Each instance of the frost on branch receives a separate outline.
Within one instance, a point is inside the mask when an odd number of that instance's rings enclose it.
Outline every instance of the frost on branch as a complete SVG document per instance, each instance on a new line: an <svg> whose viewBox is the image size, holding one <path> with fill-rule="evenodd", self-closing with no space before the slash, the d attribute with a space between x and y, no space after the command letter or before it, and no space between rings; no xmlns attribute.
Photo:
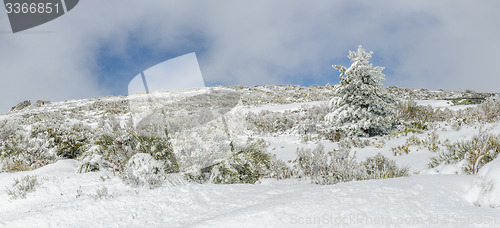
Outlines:
<svg viewBox="0 0 500 228"><path fill-rule="evenodd" d="M341 72L340 77L340 82L334 88L334 96L330 102L330 106L331 112L326 116L326 120L331 124L335 133L343 135L358 136L374 136L387 134L396 125L393 119L394 107L394 100L388 93L382 84L382 80L384 80L383 67L373 67L369 60L373 52L367 53L360 45L356 52L350 51L348 56L351 60L352 64L349 68L342 66L332 66Z"/></svg>

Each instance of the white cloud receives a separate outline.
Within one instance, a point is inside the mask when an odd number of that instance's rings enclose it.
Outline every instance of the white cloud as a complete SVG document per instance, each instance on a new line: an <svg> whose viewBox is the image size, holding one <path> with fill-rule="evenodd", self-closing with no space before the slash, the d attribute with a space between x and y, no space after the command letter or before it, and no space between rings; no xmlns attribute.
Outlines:
<svg viewBox="0 0 500 228"><path fill-rule="evenodd" d="M194 36L202 37L207 50L203 55L198 55L203 75L209 80L230 84L263 84L307 80L307 77L332 78L331 82L335 83L338 74L329 65L345 63L348 50L363 44L367 50L373 50L379 64L388 67L393 74L387 76L386 84L414 87L453 89L471 89L483 91L497 91L500 80L497 69L500 33L496 25L500 17L495 11L500 5L499 1L378 1L374 2L358 1L228 1L177 1L85 0L66 15L32 30L10 35L5 12L0 14L0 97L0 112L24 99L43 99L58 100L105 95L110 93L98 84L95 74L98 64L95 59L98 50L103 43L112 44L111 51L118 55L126 55L123 48L130 34L141 34L139 42L167 50L198 45L187 37ZM291 80L293 76L302 78Z"/></svg>

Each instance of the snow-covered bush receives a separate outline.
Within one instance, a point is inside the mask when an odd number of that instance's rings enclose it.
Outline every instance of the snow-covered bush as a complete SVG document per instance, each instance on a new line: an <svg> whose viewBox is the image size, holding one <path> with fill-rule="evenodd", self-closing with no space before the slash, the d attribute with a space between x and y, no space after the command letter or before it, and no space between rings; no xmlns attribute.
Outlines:
<svg viewBox="0 0 500 228"><path fill-rule="evenodd" d="M392 151L394 156L399 156L401 155L410 153L410 150L408 145L406 144L402 144L404 145L395 146L397 147L392 147L391 150Z"/></svg>
<svg viewBox="0 0 500 228"><path fill-rule="evenodd" d="M80 154L84 152L84 146L87 145L92 136L91 129L89 126L82 124L75 124L68 129L64 128L48 128L47 133L50 141L52 139L56 147L56 151L57 155L64 158L71 159L77 158Z"/></svg>
<svg viewBox="0 0 500 228"><path fill-rule="evenodd" d="M449 121L458 115L455 112L449 109L436 109L430 106L425 106L417 105L416 101L410 100L401 101L396 104L395 117L399 124L398 128L391 134L396 135L408 135L408 133L422 133L426 131L435 127L437 122L445 121Z"/></svg>
<svg viewBox="0 0 500 228"><path fill-rule="evenodd" d="M221 184L248 183L255 183L255 182L269 173L271 159L271 155L265 151L265 144L263 141L259 141L250 145L241 151L237 152L232 156L224 160L217 163L210 168L210 175L209 180L214 183Z"/></svg>
<svg viewBox="0 0 500 228"><path fill-rule="evenodd" d="M328 159L327 154L324 150L324 145L320 144L313 150L301 148L296 150L297 157L294 161L295 164L294 169L295 173L294 175L300 177L298 178L305 177L313 177L318 175L320 171L325 169L328 164Z"/></svg>
<svg viewBox="0 0 500 228"><path fill-rule="evenodd" d="M329 131L329 127L326 125L324 120L326 115L329 113L330 109L326 102L318 105L307 107L303 107L299 110L301 114L298 122L295 127L297 130L297 132L303 141L312 141L316 139L329 139L331 135L328 135Z"/></svg>
<svg viewBox="0 0 500 228"><path fill-rule="evenodd" d="M395 117L398 119L405 121L411 120L415 118L417 114L418 110L418 106L416 102L412 100L407 100L403 101L400 101L396 103L395 113Z"/></svg>
<svg viewBox="0 0 500 228"><path fill-rule="evenodd" d="M397 156L410 153L410 147L415 146L421 149L426 149L432 152L437 152L441 150L440 145L441 145L441 141L439 139L439 135L435 132L437 131L433 131L429 133L428 132L426 138L422 140L420 139L415 135L413 135L407 138L405 144L401 145L391 148L393 152L394 156Z"/></svg>
<svg viewBox="0 0 500 228"><path fill-rule="evenodd" d="M435 157L432 157L428 165L431 168L437 168L444 165L455 164L459 164L464 171L469 174L474 174L484 165L496 158L500 153L500 136L482 132L481 132L470 140L460 141L447 146L447 150L439 152Z"/></svg>
<svg viewBox="0 0 500 228"><path fill-rule="evenodd" d="M438 146L442 143L441 142L439 139L439 135L435 132L437 131L433 131L427 134L428 135L426 139L422 141L422 144L425 145L428 150L434 152L439 152L441 148Z"/></svg>
<svg viewBox="0 0 500 228"><path fill-rule="evenodd" d="M298 134L303 141L307 141L331 137L330 132L330 128L325 126L324 117L329 113L329 107L325 104L321 104L312 106L304 105L297 110L285 110L284 112L264 110L257 113L250 112L245 115L245 120L248 129L258 134L280 135L281 134Z"/></svg>
<svg viewBox="0 0 500 228"><path fill-rule="evenodd" d="M123 171L127 161L135 154L140 153L145 153L150 154L154 159L165 162L164 168L166 172L179 172L179 167L176 158L174 154L170 138L163 125L156 123L152 123L144 124L135 129L125 127L109 125L107 122L101 129L96 129L82 147L80 147L82 151L77 158L81 161L80 172L85 172L98 171L104 168L112 171L121 173Z"/></svg>
<svg viewBox="0 0 500 228"><path fill-rule="evenodd" d="M96 189L96 193L94 194L88 194L88 197L94 200L108 199L116 197L117 193L109 193L109 191L107 187L106 186L102 186L102 187Z"/></svg>
<svg viewBox="0 0 500 228"><path fill-rule="evenodd" d="M258 113L249 112L246 116L246 120L249 124L250 129L255 131L260 134L265 133L282 133L293 128L297 123L296 115L293 115L289 110L284 113L278 112L273 112L266 110L264 110Z"/></svg>
<svg viewBox="0 0 500 228"><path fill-rule="evenodd" d="M468 197L470 201L474 203L475 205L480 206L496 208L500 207L500 159L498 158L482 167L479 171L476 178L474 183L468 193Z"/></svg>
<svg viewBox="0 0 500 228"><path fill-rule="evenodd" d="M147 153L151 155L154 159L159 160L165 162L164 168L166 172L178 172L179 168L176 159L175 155L174 155L172 146L170 141L168 135L163 135L165 137L155 136L134 135L132 138L135 148L133 147L135 153Z"/></svg>
<svg viewBox="0 0 500 228"><path fill-rule="evenodd" d="M373 157L368 157L365 162L361 162L361 166L363 166L365 170L366 174L365 174L364 178L369 179L381 179L392 178L397 177L408 176L409 170L408 168L399 168L394 160L391 160L379 153Z"/></svg>
<svg viewBox="0 0 500 228"><path fill-rule="evenodd" d="M475 107L470 107L461 110L457 110L453 117L448 119L448 124L449 122L456 131L465 125L480 125L486 123L492 123L500 121L500 94L496 94L485 99L485 101Z"/></svg>
<svg viewBox="0 0 500 228"><path fill-rule="evenodd" d="M237 143L230 136L230 132L225 127L225 119L219 118L203 125L198 125L192 128L176 132L171 137L172 145L175 156L181 172L194 173L201 169L211 166L216 163L216 161L230 157Z"/></svg>
<svg viewBox="0 0 500 228"><path fill-rule="evenodd" d="M0 122L0 141L4 141L8 139L10 137L23 131L22 125L23 125L22 121L21 121L17 119L8 120L10 119L5 119L1 121Z"/></svg>
<svg viewBox="0 0 500 228"><path fill-rule="evenodd" d="M78 172L92 172L102 170L100 169L109 167L109 165L105 163L104 157L106 156L106 160L109 160L109 155L113 153L115 149L122 149L120 146L122 145L120 141L117 141L117 147L115 147L115 135L111 132L105 132L93 137L92 142L88 149L78 157L81 163Z"/></svg>
<svg viewBox="0 0 500 228"><path fill-rule="evenodd" d="M77 173L95 172L100 171L104 166L101 152L99 151L99 147L93 147L87 152L88 153L83 155L81 160L81 164L78 169Z"/></svg>
<svg viewBox="0 0 500 228"><path fill-rule="evenodd" d="M335 184L339 182L346 182L356 180L360 180L377 179L399 177L408 175L408 168L399 168L394 161L387 158L380 154L373 157L369 157L365 162L357 163L354 155L350 155L349 151L344 149L325 152L324 148L321 144L313 150L307 149L299 149L297 152L297 159L295 160L294 175L300 178L310 178L315 184Z"/></svg>
<svg viewBox="0 0 500 228"><path fill-rule="evenodd" d="M44 137L36 138L31 137L27 132L17 131L5 139L0 141L0 171L22 171L35 169L54 162L58 160L57 156L52 149L51 142Z"/></svg>
<svg viewBox="0 0 500 228"><path fill-rule="evenodd" d="M137 153L130 158L126 163L123 171L121 175L125 183L136 186L147 186L151 189L162 185L166 182L170 183L174 183L173 180L178 184L182 183L182 179L179 177L175 178L171 176L171 171L170 164L167 164L165 160L158 160L154 158L151 154L147 153Z"/></svg>
<svg viewBox="0 0 500 228"><path fill-rule="evenodd" d="M265 177L277 179L278 180L291 178L293 176L293 172L291 168L283 160L277 159L275 155L274 154L271 158L269 165L269 170L266 175Z"/></svg>
<svg viewBox="0 0 500 228"><path fill-rule="evenodd" d="M179 167L167 134L154 136L148 135L140 135L134 132L116 138L114 142L114 149L105 153L103 157L109 167L116 171L121 172L123 169L126 162L134 155L138 153L143 153L150 154L155 159L164 162L164 170L170 173L179 171Z"/></svg>
<svg viewBox="0 0 500 228"><path fill-rule="evenodd" d="M15 183L13 184L12 188L8 188L6 189L6 193L13 199L22 198L26 198L27 193L33 192L37 190L35 189L40 186L41 182L36 175L27 175L20 179L14 179Z"/></svg>
<svg viewBox="0 0 500 228"><path fill-rule="evenodd" d="M333 66L341 72L339 84L335 85L334 96L330 102L331 111L326 117L332 126L334 132L339 131L347 135L364 136L370 136L383 135L387 134L396 126L393 118L395 101L388 93L382 84L382 80L384 80L383 67L373 67L369 61L373 52L367 53L360 45L356 52L350 51L348 56L351 60L352 64L349 68L342 66Z"/></svg>
<svg viewBox="0 0 500 228"><path fill-rule="evenodd" d="M484 117L485 121L490 123L500 121L500 94L496 94L495 96L492 96L486 99L486 101L479 105L479 109L484 113Z"/></svg>
<svg viewBox="0 0 500 228"><path fill-rule="evenodd" d="M339 147L344 149L359 148L363 148L367 146L371 145L371 143L370 139L367 139L354 136L350 136L352 137L348 137L342 138L339 142Z"/></svg>
<svg viewBox="0 0 500 228"><path fill-rule="evenodd" d="M325 152L324 148L321 144L313 150L307 149L297 149L297 157L295 161L295 170L296 176L310 178L315 184L335 184L339 182L346 182L361 179L363 174L354 156L350 156L348 150L338 150L327 152Z"/></svg>
<svg viewBox="0 0 500 228"><path fill-rule="evenodd" d="M429 130L429 123L434 122L436 117L435 112L438 110L436 110L430 106L422 106L418 107L417 105L415 112L416 113L412 116L411 120L408 125L411 128L418 130L426 131Z"/></svg>
<svg viewBox="0 0 500 228"><path fill-rule="evenodd" d="M406 136L410 134L416 133L421 134L428 130L436 128L438 122L447 121L452 125L450 120L451 120L458 115L455 112L449 109L435 109L430 106L415 106L411 104L401 104L397 109L397 113L396 118L399 123L398 128L390 134L390 137Z"/></svg>
<svg viewBox="0 0 500 228"><path fill-rule="evenodd" d="M453 116L453 112L451 110L447 109L441 110L443 109L435 109L429 105L427 106L417 106L417 111L415 115L415 116L410 123L413 127L418 128L416 129L428 130L434 127L436 122L445 121L449 119Z"/></svg>

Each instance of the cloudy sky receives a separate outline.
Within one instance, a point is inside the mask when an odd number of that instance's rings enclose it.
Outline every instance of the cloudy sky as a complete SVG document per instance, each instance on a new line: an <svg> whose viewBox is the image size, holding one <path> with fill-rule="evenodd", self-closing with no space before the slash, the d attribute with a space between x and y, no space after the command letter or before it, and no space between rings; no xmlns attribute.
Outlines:
<svg viewBox="0 0 500 228"><path fill-rule="evenodd" d="M12 34L6 12L2 4L0 14L0 112L4 112L22 100L61 100L126 94L128 82L142 70L162 61L195 51L207 86L218 85L297 84L304 86L332 84L338 83L338 73L331 64L348 65L347 53L361 45L374 52L372 61L374 65L386 67L386 85L416 88L455 90L470 89L478 91L500 92L500 73L498 69L500 62L500 1L421 0L417 1L352 1L309 1L259 0L245 1L223 0L206 1L166 0L82 0L75 8L65 15L45 24L16 34Z"/></svg>

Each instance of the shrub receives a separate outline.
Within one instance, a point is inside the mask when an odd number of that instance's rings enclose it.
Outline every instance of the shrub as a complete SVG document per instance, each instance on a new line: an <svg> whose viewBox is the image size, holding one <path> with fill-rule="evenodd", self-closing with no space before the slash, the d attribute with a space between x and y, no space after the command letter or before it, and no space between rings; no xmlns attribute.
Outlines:
<svg viewBox="0 0 500 228"><path fill-rule="evenodd" d="M123 172L126 162L134 155L140 153L145 153L150 155L156 160L164 162L164 168L167 173L179 172L179 166L175 157L170 139L167 132L150 132L153 130L140 130L136 131L98 132L96 137L80 148L83 152L78 158L82 163L78 172L88 172L97 171L103 168L108 168L119 173Z"/></svg>
<svg viewBox="0 0 500 228"><path fill-rule="evenodd" d="M237 140L231 140L230 132L226 127L222 118L219 118L208 123L178 132L174 133L172 136L172 143L176 160L179 165L179 170L184 173L190 173L194 174L198 172L197 170L212 166L216 163L231 156L235 151L239 151L234 148L240 146L235 144Z"/></svg>
<svg viewBox="0 0 500 228"><path fill-rule="evenodd" d="M410 147L413 146L417 146L420 148L425 148L432 152L438 152L440 149L439 144L441 144L441 141L437 140L439 139L439 135L434 131L427 134L427 138L423 140L421 140L415 135L410 136L406 141L405 144L395 147L391 148L394 155L395 156L397 156L410 153Z"/></svg>
<svg viewBox="0 0 500 228"><path fill-rule="evenodd" d="M88 146L89 148L77 158L82 162L78 170L81 173L98 171L102 168L109 167L109 164L105 164L105 155L108 162L109 160L109 155L113 153L115 149L115 137L112 133L108 133L102 134L97 133L98 135L93 140L92 144Z"/></svg>
<svg viewBox="0 0 500 228"><path fill-rule="evenodd" d="M164 160L157 160L151 155L147 153L137 153L130 158L127 162L125 166L121 176L125 183L136 186L147 186L152 189L160 186L168 180L169 183L174 183L176 180L175 178L169 178L169 173L170 175L172 169L168 163ZM179 183L181 182L177 180Z"/></svg>
<svg viewBox="0 0 500 228"><path fill-rule="evenodd" d="M265 176L269 171L271 164L271 155L266 152L263 140L252 144L241 151L236 153L230 157L210 167L210 181L217 184L251 183L253 184L259 179Z"/></svg>
<svg viewBox="0 0 500 228"><path fill-rule="evenodd" d="M323 134L327 139L332 141L334 142L338 142L342 139L348 136L347 135L342 129L336 128L334 129L330 129L326 130Z"/></svg>
<svg viewBox="0 0 500 228"><path fill-rule="evenodd" d="M314 150L306 149L301 149L297 150L297 158L294 162L296 175L300 177L307 177L311 179L313 183L320 184L335 184L339 182L344 182L361 179L362 173L358 165L355 161L354 156L350 156L348 150L324 152L324 148L320 143Z"/></svg>
<svg viewBox="0 0 500 228"><path fill-rule="evenodd" d="M489 97L486 101L479 105L479 109L484 113L485 121L491 123L495 122L500 120L500 94L497 94L494 96Z"/></svg>
<svg viewBox="0 0 500 228"><path fill-rule="evenodd" d="M110 194L107 187L103 186L101 188L97 188L95 194L88 194L88 197L94 200L107 199L114 198L116 195L116 193L112 194Z"/></svg>
<svg viewBox="0 0 500 228"><path fill-rule="evenodd" d="M91 137L92 136L90 127L82 124L74 124L71 128L67 129L63 128L48 128L47 132L49 140L53 140L54 145L55 144L58 156L69 159L74 159L84 152L83 146L88 144Z"/></svg>
<svg viewBox="0 0 500 228"><path fill-rule="evenodd" d="M396 132L399 134L407 135L409 133L422 133L430 129L435 126L435 122L443 121L447 121L451 119L456 116L454 112L448 109L440 110L442 109L436 109L430 106L420 106L415 103L412 99L407 101L402 101L397 103L396 107L395 116L399 123L401 124L399 128Z"/></svg>
<svg viewBox="0 0 500 228"><path fill-rule="evenodd" d="M297 121L293 119L290 112L285 113L277 112L273 112L266 110L264 110L256 114L250 111L246 116L246 120L250 125L251 128L260 133L280 133L293 128L296 125Z"/></svg>
<svg viewBox="0 0 500 228"><path fill-rule="evenodd" d="M132 136L132 140L135 145L135 153L146 153L150 154L157 160L165 162L165 171L170 173L179 171L179 166L178 166L168 134L165 134L165 137L152 136L136 135Z"/></svg>
<svg viewBox="0 0 500 228"><path fill-rule="evenodd" d="M58 157L51 153L49 143L44 138L31 138L20 132L12 135L5 140L0 141L0 161L1 167L0 171L24 171L38 168L56 161Z"/></svg>
<svg viewBox="0 0 500 228"><path fill-rule="evenodd" d="M354 147L363 148L370 145L371 144L370 139L365 139L358 137L353 136L355 137L350 136L352 137L346 137L339 141L339 147L341 148L350 149Z"/></svg>
<svg viewBox="0 0 500 228"><path fill-rule="evenodd" d="M427 130L427 125L416 125L412 123L405 123L400 125L399 124L398 128L389 135L388 134L388 139L395 138L397 138L401 136L407 136L410 134L419 134L423 133Z"/></svg>
<svg viewBox="0 0 500 228"><path fill-rule="evenodd" d="M310 177L317 176L320 172L322 170L326 169L327 163L328 165L328 160L327 153L324 152L324 146L320 143L314 150L306 149L300 148L302 149L297 149L296 154L297 152L297 158L294 160L295 166L294 168L298 177Z"/></svg>
<svg viewBox="0 0 500 228"><path fill-rule="evenodd" d="M447 146L447 151L439 152L436 157L432 157L428 165L431 168L435 168L441 165L463 163L462 169L469 174L475 174L482 166L496 158L500 152L500 136L481 132L470 140L460 141Z"/></svg>
<svg viewBox="0 0 500 228"><path fill-rule="evenodd" d="M339 182L346 182L354 180L362 180L363 173L356 161L354 156L350 156L348 150L341 150L339 151L333 151L329 153L329 164L324 169L320 169L320 176L315 182L319 184L335 184Z"/></svg>
<svg viewBox="0 0 500 228"><path fill-rule="evenodd" d="M366 174L365 179L382 179L398 177L407 176L409 172L409 168L405 167L403 168L399 168L394 160L391 160L379 153L375 156L366 158L368 159L360 164L365 168Z"/></svg>
<svg viewBox="0 0 500 228"><path fill-rule="evenodd" d="M22 127L22 123L20 120L16 119L11 119L13 120L7 119L5 119L0 121L0 130L1 128L0 135L0 141L4 141L7 140L14 135L19 134L17 133L23 131Z"/></svg>
<svg viewBox="0 0 500 228"><path fill-rule="evenodd" d="M291 178L293 176L292 169L290 169L286 162L285 162L281 160L277 159L275 155L273 155L270 162L268 174L267 172L266 177L273 178L277 179L278 180Z"/></svg>
<svg viewBox="0 0 500 228"><path fill-rule="evenodd" d="M408 175L408 168L398 168L395 162L379 154L373 157L369 157L365 162L357 163L354 156L349 155L349 150L336 150L325 153L323 145L319 145L314 150L306 149L301 149L297 150L297 158L294 162L294 174L300 178L306 177L311 179L313 183L326 185L329 184L335 184L339 182L346 182L356 180L360 180L377 179L399 177Z"/></svg>
<svg viewBox="0 0 500 228"><path fill-rule="evenodd" d="M490 96L483 102L475 107L471 107L461 110L457 110L454 116L449 118L448 121L452 126L456 130L460 129L461 126L466 125L475 124L492 123L496 122L500 120L500 94L496 94L495 96Z"/></svg>
<svg viewBox="0 0 500 228"><path fill-rule="evenodd" d="M429 123L431 123L439 120L439 109L435 109L429 105L427 106L421 106L418 108L416 113L410 124L413 128L424 130L424 131L429 129Z"/></svg>
<svg viewBox="0 0 500 228"><path fill-rule="evenodd" d="M438 152L440 149L439 144L441 144L441 141L437 140L439 139L439 135L434 131L429 133L428 134L427 138L423 141L423 144L426 145L427 149L432 152Z"/></svg>
<svg viewBox="0 0 500 228"><path fill-rule="evenodd" d="M193 182L201 184L206 182L208 181L210 177L210 173L209 172L212 167L213 166L209 166L202 169L200 169L197 167L195 168L194 166L192 169L184 171L182 174L185 179L190 182Z"/></svg>
<svg viewBox="0 0 500 228"><path fill-rule="evenodd" d="M41 185L41 183L35 175L27 175L20 179L15 179L14 178L15 182L10 190L8 187L5 192L13 199L22 198L26 198L27 193L33 192L37 190L35 189Z"/></svg>
<svg viewBox="0 0 500 228"><path fill-rule="evenodd" d="M405 144L403 145L402 145L392 148L391 149L395 157L396 156L402 155L404 154L408 154L410 151L409 147L407 147L409 146Z"/></svg>
<svg viewBox="0 0 500 228"><path fill-rule="evenodd" d="M405 121L411 120L415 118L418 111L417 103L415 101L411 100L407 100L405 101L401 101L396 103L395 113L395 117L398 119Z"/></svg>

